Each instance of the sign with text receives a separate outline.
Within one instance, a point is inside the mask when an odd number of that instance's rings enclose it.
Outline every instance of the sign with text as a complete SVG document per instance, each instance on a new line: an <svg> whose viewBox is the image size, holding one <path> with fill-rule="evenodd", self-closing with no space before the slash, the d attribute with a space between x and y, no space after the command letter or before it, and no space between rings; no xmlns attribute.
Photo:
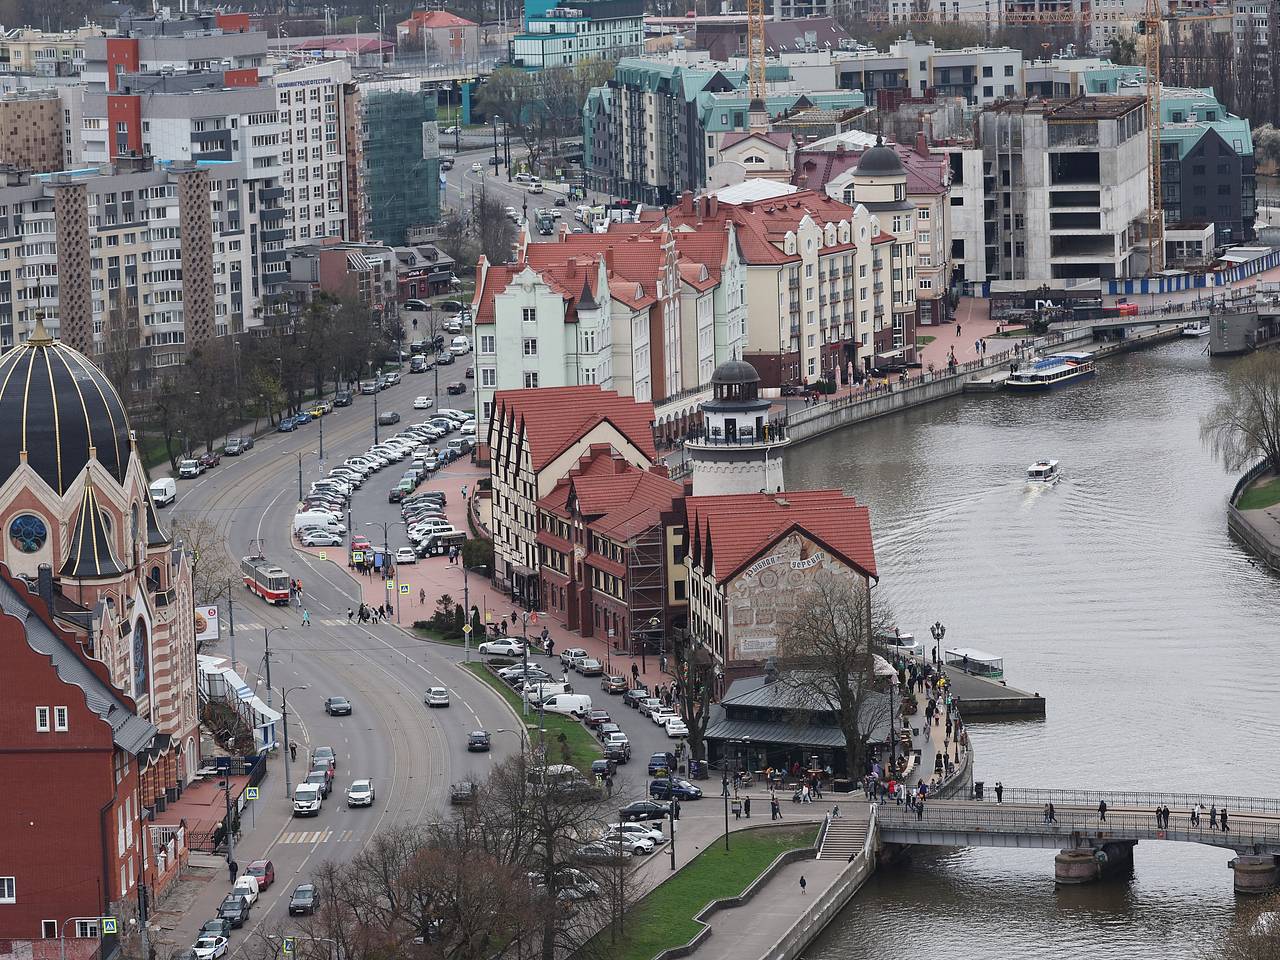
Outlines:
<svg viewBox="0 0 1280 960"><path fill-rule="evenodd" d="M196 639L197 643L212 642L219 639L219 612L217 606L196 606L194 613Z"/></svg>
<svg viewBox="0 0 1280 960"><path fill-rule="evenodd" d="M439 127L435 120L422 122L422 157L426 160L438 159L440 155L439 144Z"/></svg>

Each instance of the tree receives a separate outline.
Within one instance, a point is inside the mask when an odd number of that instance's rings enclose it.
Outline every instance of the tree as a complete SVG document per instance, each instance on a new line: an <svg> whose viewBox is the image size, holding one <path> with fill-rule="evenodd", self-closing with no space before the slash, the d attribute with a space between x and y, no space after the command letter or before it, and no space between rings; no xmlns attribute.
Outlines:
<svg viewBox="0 0 1280 960"><path fill-rule="evenodd" d="M1280 915L1274 911L1274 901L1244 909L1230 929L1223 943L1205 951L1206 960L1271 960L1280 955Z"/></svg>
<svg viewBox="0 0 1280 960"><path fill-rule="evenodd" d="M1273 472L1280 472L1280 355L1272 351L1258 351L1237 362L1230 372L1226 386L1226 394L1200 419L1200 437L1228 471L1239 471L1259 459L1265 459Z"/></svg>
<svg viewBox="0 0 1280 960"><path fill-rule="evenodd" d="M891 632L892 617L884 608L873 611L868 587L826 571L816 574L810 587L801 593L778 646L779 683L786 685L787 699L794 708L825 709L833 711L845 739L846 776L857 777L866 765L868 736L889 719L887 701L876 688L874 638Z"/></svg>
<svg viewBox="0 0 1280 960"><path fill-rule="evenodd" d="M465 567L470 570L483 570L492 568L494 551L492 541L486 538L467 539L462 546L462 561Z"/></svg>
<svg viewBox="0 0 1280 960"><path fill-rule="evenodd" d="M1121 65L1131 65L1136 63L1137 57L1137 44L1136 37L1129 33L1125 32L1112 37L1108 40L1109 58L1115 63Z"/></svg>
<svg viewBox="0 0 1280 960"><path fill-rule="evenodd" d="M1280 131L1268 122L1253 131L1254 151L1259 167L1265 166L1272 170L1280 168Z"/></svg>
<svg viewBox="0 0 1280 960"><path fill-rule="evenodd" d="M214 604L229 594L232 584L240 580L239 564L230 557L223 533L208 519L177 515L173 521L169 533L175 543L180 543L193 555L192 570L193 599L199 604Z"/></svg>
<svg viewBox="0 0 1280 960"><path fill-rule="evenodd" d="M477 196L475 219L477 226L481 253L492 263L508 263L512 257L512 247L516 239L516 231L514 225L506 215L502 204L495 198L483 191Z"/></svg>
<svg viewBox="0 0 1280 960"><path fill-rule="evenodd" d="M687 741L692 759L703 761L706 757L704 736L710 714L714 662L711 656L704 646L695 642L687 631L677 630L672 633L677 678L679 682L679 709L688 729Z"/></svg>

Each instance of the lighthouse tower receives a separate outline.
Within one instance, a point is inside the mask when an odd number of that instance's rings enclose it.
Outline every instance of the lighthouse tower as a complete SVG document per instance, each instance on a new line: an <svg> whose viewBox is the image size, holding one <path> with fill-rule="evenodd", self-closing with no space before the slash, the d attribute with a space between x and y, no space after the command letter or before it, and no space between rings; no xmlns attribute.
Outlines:
<svg viewBox="0 0 1280 960"><path fill-rule="evenodd" d="M703 430L697 438L686 441L685 452L690 462L694 496L768 492L784 488L782 451L789 441L782 423L769 421L770 400L759 395L759 376L753 365L741 360L730 360L717 367L712 376L713 399L702 405Z"/></svg>

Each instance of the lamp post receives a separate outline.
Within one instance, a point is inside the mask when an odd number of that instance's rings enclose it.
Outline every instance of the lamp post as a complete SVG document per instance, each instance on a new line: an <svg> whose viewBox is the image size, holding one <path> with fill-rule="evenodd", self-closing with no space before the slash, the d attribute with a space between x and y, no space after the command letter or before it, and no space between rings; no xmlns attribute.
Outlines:
<svg viewBox="0 0 1280 960"><path fill-rule="evenodd" d="M939 621L932 625L930 629L933 638L935 642L934 657L935 666L941 664L940 648L946 632L945 626Z"/></svg>
<svg viewBox="0 0 1280 960"><path fill-rule="evenodd" d="M68 923L78 922L94 923L99 931L99 938L101 938L101 922L103 918L98 916L92 917L71 917L61 922L59 929L60 953L61 960L66 960L65 941L65 928Z"/></svg>
<svg viewBox="0 0 1280 960"><path fill-rule="evenodd" d="M383 566L384 580L389 556L389 539L388 530L390 525L395 522L379 521L366 521L366 526L381 527L384 535ZM399 605L396 601L395 592L394 588L392 591L391 605L394 609L397 615L397 622L399 622ZM396 576L398 579L398 571Z"/></svg>
<svg viewBox="0 0 1280 960"><path fill-rule="evenodd" d="M288 630L288 626L278 626L274 627L264 628L264 648L265 676L267 687L267 705L272 706L271 667L271 654L269 644L269 637L272 632Z"/></svg>
<svg viewBox="0 0 1280 960"><path fill-rule="evenodd" d="M661 620L657 617L651 617L647 624L651 631L659 631L661 624ZM646 655L646 638L641 645L642 667L642 673L647 670Z"/></svg>
<svg viewBox="0 0 1280 960"><path fill-rule="evenodd" d="M283 728L285 741L284 766L285 773L284 782L287 801L291 795L291 779L290 775L291 745L288 732L288 707L287 702L288 694L292 691L309 689L309 685L303 684L285 688L282 692L282 706Z"/></svg>

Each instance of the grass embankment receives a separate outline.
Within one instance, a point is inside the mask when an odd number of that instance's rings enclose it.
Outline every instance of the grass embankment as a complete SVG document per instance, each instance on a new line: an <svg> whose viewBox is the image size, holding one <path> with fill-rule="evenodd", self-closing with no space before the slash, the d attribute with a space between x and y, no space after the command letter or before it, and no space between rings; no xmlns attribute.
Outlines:
<svg viewBox="0 0 1280 960"><path fill-rule="evenodd" d="M1016 328L1003 328L1000 333L992 334L989 336L1001 338L1023 338L1031 335L1031 331L1025 327L1020 327Z"/></svg>
<svg viewBox="0 0 1280 960"><path fill-rule="evenodd" d="M604 953L615 960L650 960L663 950L685 944L697 934L701 926L693 918L713 900L740 895L782 852L813 844L816 839L816 827L801 829L772 829L750 830L732 834L728 852L719 840L627 911L622 941L610 944L608 929L597 936Z"/></svg>
<svg viewBox="0 0 1280 960"><path fill-rule="evenodd" d="M935 341L937 338L933 336L926 336L917 336L917 347L923 347L928 345Z"/></svg>
<svg viewBox="0 0 1280 960"><path fill-rule="evenodd" d="M464 638L460 636L446 636L440 632L431 628L420 627L416 625L411 629L415 635L426 640L450 645L459 647L463 646Z"/></svg>
<svg viewBox="0 0 1280 960"><path fill-rule="evenodd" d="M1256 484L1243 493L1236 505L1239 510L1262 509L1280 503L1280 477L1275 477Z"/></svg>
<svg viewBox="0 0 1280 960"><path fill-rule="evenodd" d="M549 763L569 763L589 775L591 762L601 758L603 754L602 748L591 733L575 718L558 714L544 713L544 723ZM485 663L472 662L463 665L500 693L520 716L524 702L520 695L493 673ZM539 743L538 715L532 706L527 724L531 746Z"/></svg>

